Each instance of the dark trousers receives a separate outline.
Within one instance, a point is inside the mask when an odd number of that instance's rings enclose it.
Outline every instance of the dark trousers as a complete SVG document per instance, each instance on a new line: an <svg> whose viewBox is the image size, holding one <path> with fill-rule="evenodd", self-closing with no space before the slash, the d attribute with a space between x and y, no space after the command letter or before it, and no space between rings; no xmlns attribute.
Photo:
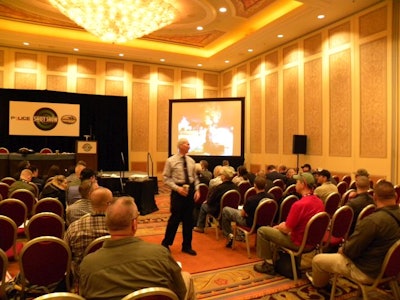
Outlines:
<svg viewBox="0 0 400 300"><path fill-rule="evenodd" d="M166 229L165 236L162 242L163 245L172 245L180 222L182 222L182 232L183 236L182 249L191 249L193 222L193 212L194 202L193 198L194 194L194 189L191 185L188 197L184 197L174 191L171 192L171 203L170 207L171 215L168 221Z"/></svg>

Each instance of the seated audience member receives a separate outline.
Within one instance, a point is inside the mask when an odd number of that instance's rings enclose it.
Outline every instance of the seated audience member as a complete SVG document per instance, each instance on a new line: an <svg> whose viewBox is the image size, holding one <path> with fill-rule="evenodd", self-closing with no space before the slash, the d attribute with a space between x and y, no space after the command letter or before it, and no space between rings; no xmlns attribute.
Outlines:
<svg viewBox="0 0 400 300"><path fill-rule="evenodd" d="M362 176L367 177L369 181L370 180L368 171L366 169L360 168L362 169L358 169L355 173L354 171L355 176L355 180L358 178L356 177ZM353 198L357 196L357 192L351 192L349 196L349 199ZM371 188L371 186L368 187Z"/></svg>
<svg viewBox="0 0 400 300"><path fill-rule="evenodd" d="M331 175L329 171L324 169L322 170L317 171L317 181L319 185L319 186L315 188L314 193L317 196L325 203L327 197L332 193L338 193L338 189L336 185L335 185L330 181L331 177Z"/></svg>
<svg viewBox="0 0 400 300"><path fill-rule="evenodd" d="M265 259L264 263L254 265L254 270L261 273L266 273L271 275L275 274L273 258L273 253L275 248L275 244L286 247L293 250L298 250L303 238L304 231L308 221L317 213L324 211L324 206L322 202L317 196L313 195L314 178L311 173L306 172L293 177L297 180L296 185L296 191L303 196L302 198L294 203L291 208L287 217L286 221L279 224L273 227L265 226L260 227L257 231L257 255L261 258Z"/></svg>
<svg viewBox="0 0 400 300"><path fill-rule="evenodd" d="M285 165L279 165L278 168L278 172L283 175L286 176L286 173L288 169L287 168Z"/></svg>
<svg viewBox="0 0 400 300"><path fill-rule="evenodd" d="M210 180L209 185L209 187L210 189L222 183L221 175L221 171L222 167L221 165L216 165L213 171L213 174L214 178Z"/></svg>
<svg viewBox="0 0 400 300"><path fill-rule="evenodd" d="M20 178L10 185L8 195L9 195L13 192L18 189L25 189L30 191L35 194L36 192L35 187L29 184L30 181L31 183L32 177L32 171L29 169L23 169L20 173Z"/></svg>
<svg viewBox="0 0 400 300"><path fill-rule="evenodd" d="M19 162L17 166L17 170L15 174L13 174L13 179L14 177L17 181L18 180L20 179L21 171L25 169L29 169L30 165L30 162L26 160L23 160Z"/></svg>
<svg viewBox="0 0 400 300"><path fill-rule="evenodd" d="M51 165L46 175L43 177L45 185L48 181L50 181L54 176L58 175L62 175L62 173L61 169L58 165L54 164L52 165Z"/></svg>
<svg viewBox="0 0 400 300"><path fill-rule="evenodd" d="M92 212L71 223L65 233L64 238L65 241L70 247L72 255L72 270L75 277L76 278L80 272L78 268L83 256L84 251L91 241L99 237L110 234L105 224L105 212L109 203L113 200L112 192L109 189L100 187L91 192L90 196L90 200L92 208Z"/></svg>
<svg viewBox="0 0 400 300"><path fill-rule="evenodd" d="M295 169L291 168L289 168L286 173L286 174L285 178L286 177L284 181L285 181L286 187L287 187L293 184L296 184L296 180L292 177L297 174L296 173Z"/></svg>
<svg viewBox="0 0 400 300"><path fill-rule="evenodd" d="M210 180L212 179L212 174L208 169L208 162L205 160L200 160L199 164L200 166L198 173L198 176L200 183L204 183L208 185L209 185Z"/></svg>
<svg viewBox="0 0 400 300"><path fill-rule="evenodd" d="M230 166L230 162L227 160L223 160L222 162L222 166L225 166L231 169L232 172L235 173L235 171L234 167Z"/></svg>
<svg viewBox="0 0 400 300"><path fill-rule="evenodd" d="M343 248L340 248L338 253L326 254L317 254L312 261L312 275L307 272L307 276L315 287L319 288L323 288L328 286L331 274L340 274L367 283L371 283L379 275L384 258L389 249L396 241L400 239L400 232L399 228L400 220L400 209L396 202L396 194L392 183L387 181L381 181L375 185L373 198L377 207L376 211L357 224L354 232L346 242Z"/></svg>
<svg viewBox="0 0 400 300"><path fill-rule="evenodd" d="M220 202L222 197L224 193L230 190L237 190L237 186L231 181L234 175L231 168L227 167L222 167L221 171L221 175L222 183L217 186L210 191L207 200L201 206L199 215L197 225L193 230L197 232L204 233L204 229L206 221L207 214L213 215L214 217L218 217L220 210Z"/></svg>
<svg viewBox="0 0 400 300"><path fill-rule="evenodd" d="M47 183L40 194L39 199L45 198L48 197L57 198L63 205L65 211L66 208L66 189L68 188L68 184L66 179L64 175L55 175L51 181Z"/></svg>
<svg viewBox="0 0 400 300"><path fill-rule="evenodd" d="M312 169L310 164L307 163L301 166L301 168L303 173L306 172L312 173Z"/></svg>
<svg viewBox="0 0 400 300"><path fill-rule="evenodd" d="M67 180L69 184L69 186L73 186L75 185L79 186L80 182L80 174L83 169L86 168L86 162L81 160L77 162L75 168L75 172L71 174L67 177Z"/></svg>
<svg viewBox="0 0 400 300"><path fill-rule="evenodd" d="M237 209L229 207L224 207L222 213L222 219L221 224L223 235L227 238L227 242L226 247L231 248L233 241L233 233L231 222L235 222L239 225L251 227L253 223L255 211L257 207L261 200L265 198L274 199L273 195L265 191L266 182L266 178L263 176L257 176L255 179L254 186L257 194L248 198L243 207L243 209Z"/></svg>
<svg viewBox="0 0 400 300"><path fill-rule="evenodd" d="M92 207L90 199L89 199L91 191L99 187L98 186L97 182L93 182L88 179L82 181L79 187L79 192L82 198L72 204L67 206L66 213L66 221L67 225L68 225L84 216L92 211Z"/></svg>
<svg viewBox="0 0 400 300"><path fill-rule="evenodd" d="M355 228L358 217L363 208L370 204L374 204L373 197L369 194L368 189L369 191L370 185L369 178L365 176L357 176L355 180L356 188L356 196L349 200L346 204L352 208L354 213L353 221L349 232L349 236L352 234Z"/></svg>
<svg viewBox="0 0 400 300"><path fill-rule="evenodd" d="M80 176L79 181L79 184L77 185L68 186L67 193L67 205L70 205L77 201L82 197L80 193L79 192L79 187L81 182L85 180L90 180L91 182L95 182L97 181L95 172L92 169L88 168L84 168L79 172ZM73 181L77 184L78 181Z"/></svg>
<svg viewBox="0 0 400 300"><path fill-rule="evenodd" d="M286 178L285 175L282 174L277 171L275 166L273 165L268 165L267 167L266 178L272 181L272 182L277 179L281 179L281 180L285 181Z"/></svg>
<svg viewBox="0 0 400 300"><path fill-rule="evenodd" d="M43 179L39 177L39 171L38 167L34 165L30 165L29 168L32 172L32 178L31 182L34 183L35 183L39 190L39 192L41 192L44 186L44 181Z"/></svg>
<svg viewBox="0 0 400 300"><path fill-rule="evenodd" d="M240 165L237 169L237 174L232 180L233 183L237 185L244 181L249 181L248 178L248 172L246 168L247 167L241 166Z"/></svg>
<svg viewBox="0 0 400 300"><path fill-rule="evenodd" d="M102 248L84 258L80 266L79 292L86 299L120 299L133 291L148 287L164 287L172 290L181 299L195 299L193 283L189 273L183 272L168 250L163 246L146 242L136 237L138 210L132 197L121 197L112 201L106 212L106 225L110 232L111 238L105 241Z"/></svg>

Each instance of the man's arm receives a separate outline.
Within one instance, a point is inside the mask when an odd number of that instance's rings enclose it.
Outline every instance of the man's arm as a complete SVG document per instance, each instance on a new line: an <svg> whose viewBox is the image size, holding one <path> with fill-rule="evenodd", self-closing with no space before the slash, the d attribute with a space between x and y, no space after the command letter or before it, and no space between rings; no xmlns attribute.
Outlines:
<svg viewBox="0 0 400 300"><path fill-rule="evenodd" d="M344 255L351 259L354 259L360 256L363 251L369 246L374 239L376 235L376 227L374 222L368 218L369 219L364 219L356 225L356 227L352 235L347 241L344 246L342 250Z"/></svg>

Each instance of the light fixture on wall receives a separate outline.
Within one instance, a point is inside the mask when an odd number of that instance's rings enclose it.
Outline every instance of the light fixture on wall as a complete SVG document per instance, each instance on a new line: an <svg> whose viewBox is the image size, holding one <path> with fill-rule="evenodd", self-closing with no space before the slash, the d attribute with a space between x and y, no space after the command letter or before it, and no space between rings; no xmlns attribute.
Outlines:
<svg viewBox="0 0 400 300"><path fill-rule="evenodd" d="M49 0L52 5L77 24L104 41L110 42L121 43L141 37L155 31L172 23L175 18L176 9L166 0L83 0Z"/></svg>

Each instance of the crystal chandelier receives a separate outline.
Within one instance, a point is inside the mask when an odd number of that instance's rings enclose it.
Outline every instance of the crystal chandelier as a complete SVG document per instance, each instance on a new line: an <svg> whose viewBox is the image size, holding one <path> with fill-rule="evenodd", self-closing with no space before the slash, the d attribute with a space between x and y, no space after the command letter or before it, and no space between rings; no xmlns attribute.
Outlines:
<svg viewBox="0 0 400 300"><path fill-rule="evenodd" d="M89 32L98 37L103 41L121 43L141 37L168 25L172 23L175 17L176 10L168 1L162 0L49 0L52 5L58 9L62 13Z"/></svg>

